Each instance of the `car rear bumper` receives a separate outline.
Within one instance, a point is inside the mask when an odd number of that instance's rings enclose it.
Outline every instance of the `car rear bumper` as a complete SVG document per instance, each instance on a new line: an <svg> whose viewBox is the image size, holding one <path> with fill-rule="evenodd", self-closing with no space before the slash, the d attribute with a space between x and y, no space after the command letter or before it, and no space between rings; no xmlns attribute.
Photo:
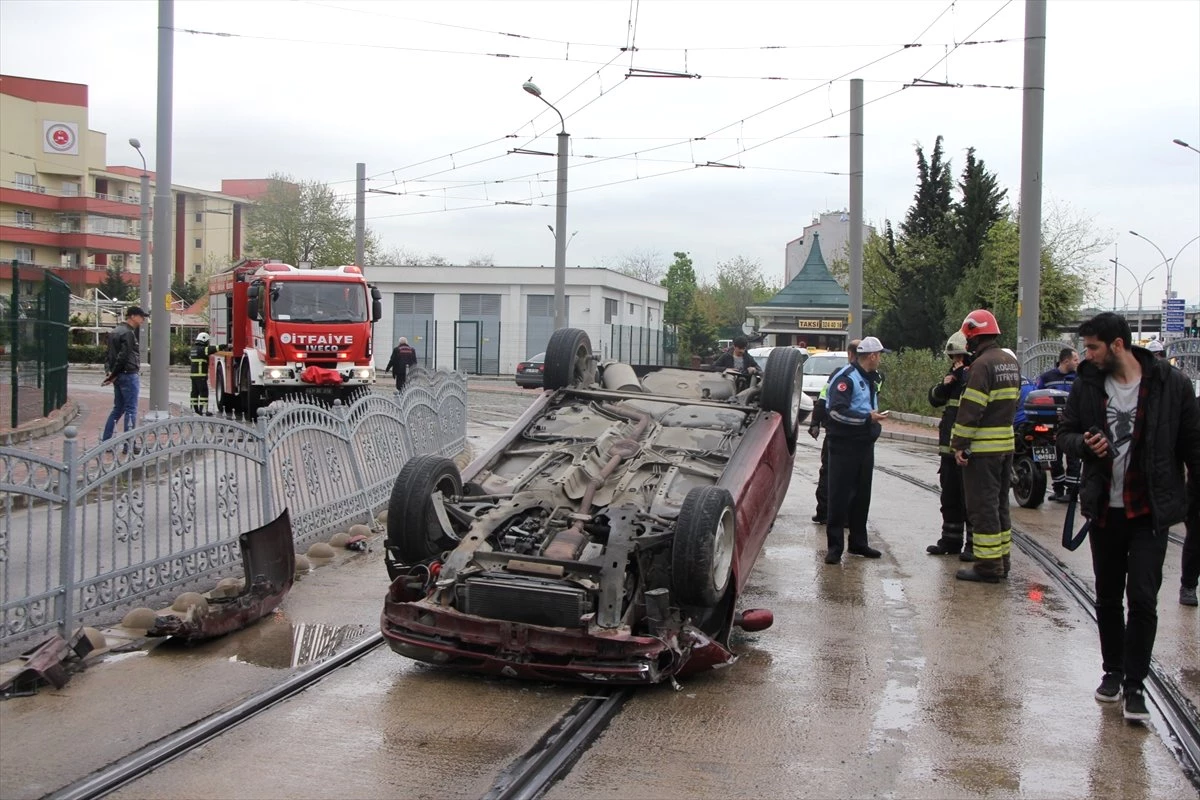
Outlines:
<svg viewBox="0 0 1200 800"><path fill-rule="evenodd" d="M597 634L593 629L554 628L478 617L424 601L403 602L387 597L381 619L381 632L393 651L408 658L478 672L531 679L629 684L653 684L676 674L704 669L733 662L734 658L726 648L697 631L684 634L688 644L681 647L676 637L636 636L622 630Z"/></svg>

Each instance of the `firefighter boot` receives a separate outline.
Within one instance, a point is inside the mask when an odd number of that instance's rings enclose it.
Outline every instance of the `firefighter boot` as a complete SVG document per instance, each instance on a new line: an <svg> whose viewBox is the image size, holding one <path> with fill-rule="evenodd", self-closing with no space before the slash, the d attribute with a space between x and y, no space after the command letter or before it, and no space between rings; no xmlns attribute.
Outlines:
<svg viewBox="0 0 1200 800"><path fill-rule="evenodd" d="M964 547L959 556L960 561L967 562L972 562L977 561L973 551L973 539L972 535L968 533L966 539Z"/></svg>
<svg viewBox="0 0 1200 800"><path fill-rule="evenodd" d="M956 538L943 535L935 544L927 547L927 553L933 555L957 555L961 553L963 549L963 541L961 536Z"/></svg>
<svg viewBox="0 0 1200 800"><path fill-rule="evenodd" d="M977 559L972 566L959 569L956 574L956 579L966 581L976 582L997 583L1004 577L1004 568L1001 558L992 559Z"/></svg>

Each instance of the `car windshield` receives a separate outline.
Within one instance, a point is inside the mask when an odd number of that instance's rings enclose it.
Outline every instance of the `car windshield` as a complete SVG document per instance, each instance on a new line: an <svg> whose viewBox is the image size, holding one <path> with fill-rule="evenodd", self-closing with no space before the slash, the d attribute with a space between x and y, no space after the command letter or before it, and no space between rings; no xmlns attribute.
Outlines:
<svg viewBox="0 0 1200 800"><path fill-rule="evenodd" d="M804 363L803 372L806 375L819 375L826 376L835 370L843 366L847 363L847 356L839 354L831 354L829 355L822 355L812 356Z"/></svg>
<svg viewBox="0 0 1200 800"><path fill-rule="evenodd" d="M363 284L354 282L310 281L275 281L271 286L268 305L270 318L274 320L320 324L362 322L367 321L366 289Z"/></svg>

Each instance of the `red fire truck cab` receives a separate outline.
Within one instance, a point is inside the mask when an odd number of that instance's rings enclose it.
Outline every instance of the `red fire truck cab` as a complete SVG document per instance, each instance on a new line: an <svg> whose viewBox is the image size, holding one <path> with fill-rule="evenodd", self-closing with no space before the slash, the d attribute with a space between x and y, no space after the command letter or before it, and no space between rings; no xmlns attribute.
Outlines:
<svg viewBox="0 0 1200 800"><path fill-rule="evenodd" d="M274 399L303 392L343 399L355 389L373 384L376 378L373 362L373 324L382 316L380 289L368 284L359 266L304 269L263 259L244 260L209 281L210 336L219 350L210 357L209 383L218 411L241 412L251 416Z"/></svg>

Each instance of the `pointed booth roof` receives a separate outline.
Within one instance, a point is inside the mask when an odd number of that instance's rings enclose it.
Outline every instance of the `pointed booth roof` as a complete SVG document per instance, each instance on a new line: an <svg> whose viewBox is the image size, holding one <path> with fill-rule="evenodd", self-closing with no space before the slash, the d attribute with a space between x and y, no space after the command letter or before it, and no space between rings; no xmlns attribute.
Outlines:
<svg viewBox="0 0 1200 800"><path fill-rule="evenodd" d="M758 307L773 309L812 308L849 309L849 297L847 293L830 273L821 253L818 233L814 232L812 236L812 245L804 265L794 278L772 298Z"/></svg>

